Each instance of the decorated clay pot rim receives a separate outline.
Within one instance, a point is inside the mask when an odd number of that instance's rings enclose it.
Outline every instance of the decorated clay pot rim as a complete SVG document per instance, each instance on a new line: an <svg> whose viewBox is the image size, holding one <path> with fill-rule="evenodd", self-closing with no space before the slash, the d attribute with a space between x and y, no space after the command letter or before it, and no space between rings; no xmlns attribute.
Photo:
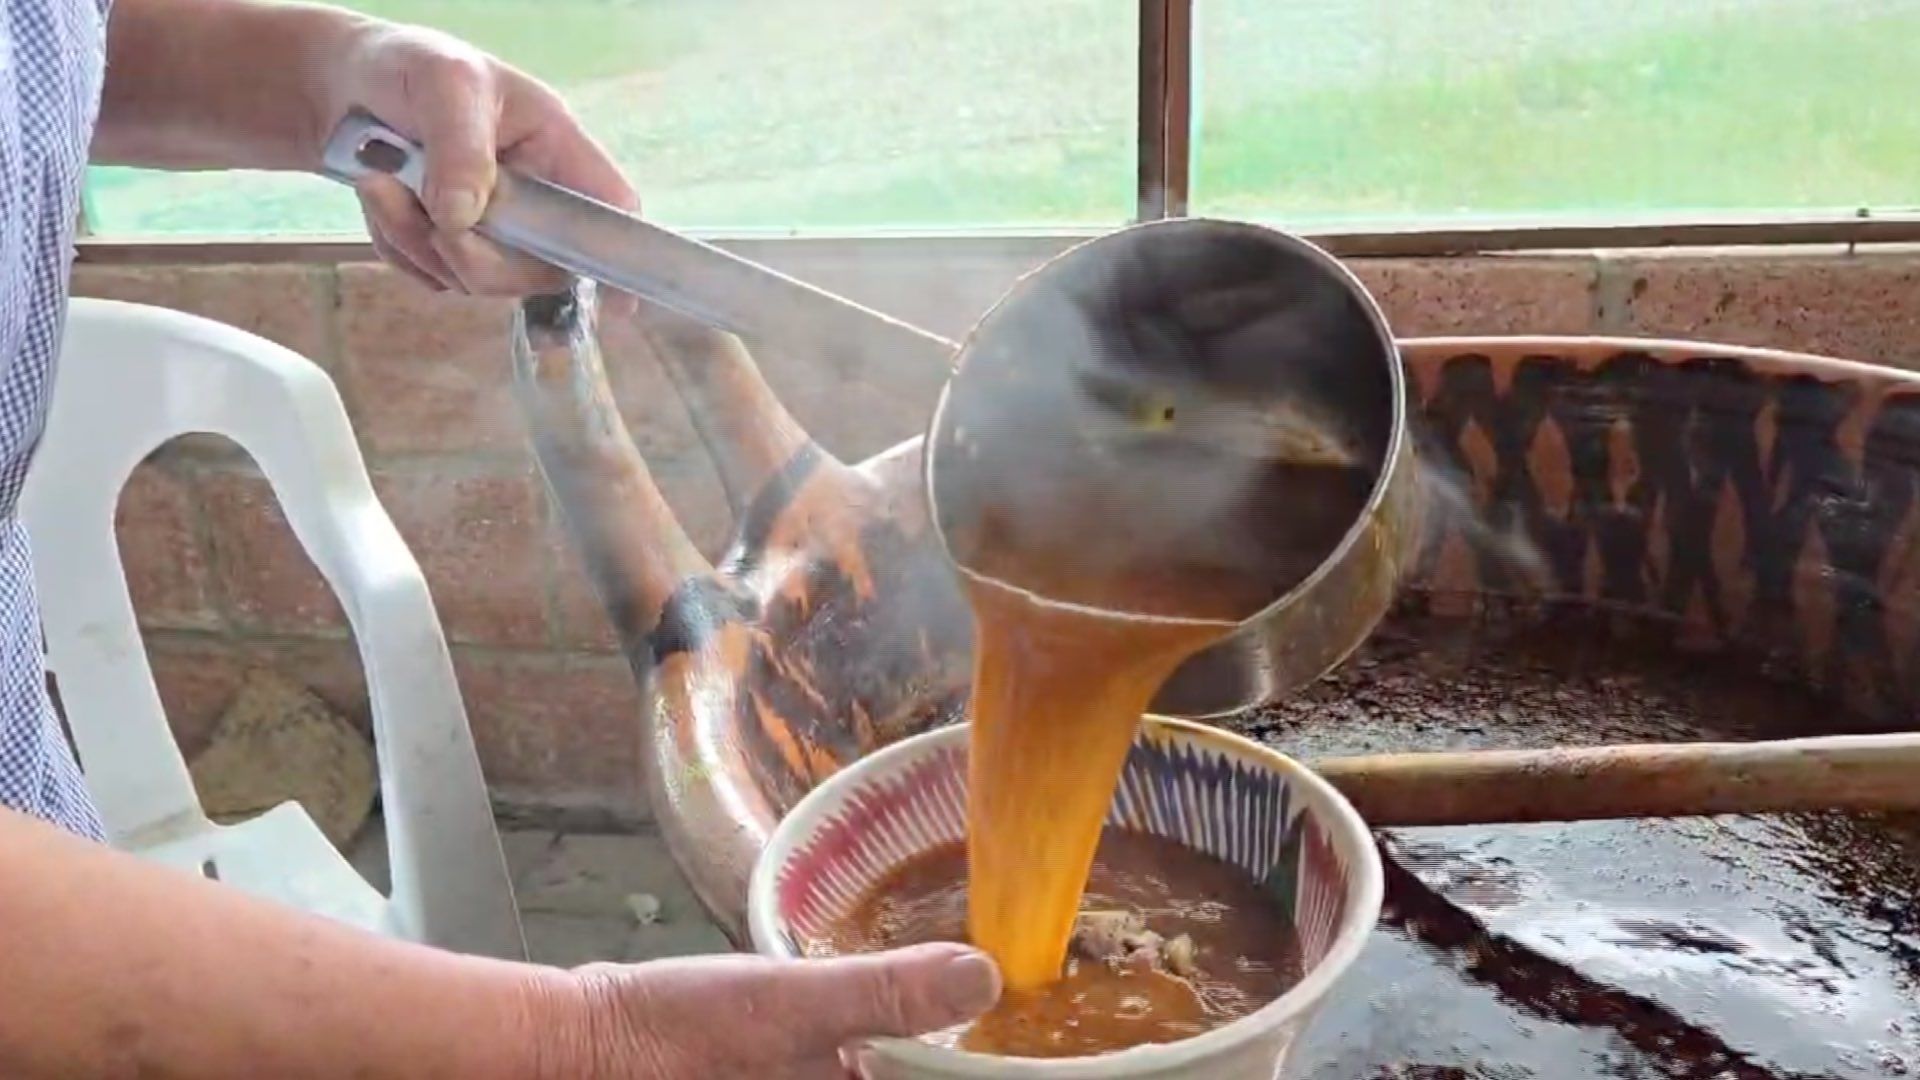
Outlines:
<svg viewBox="0 0 1920 1080"><path fill-rule="evenodd" d="M1566 355L1590 351L1608 355L1619 353L1682 354L1690 358L1721 358L1747 361L1772 374L1813 375L1827 380L1871 378L1899 384L1920 384L1920 372L1879 363L1767 346L1743 345L1715 340L1602 333L1594 334L1419 334L1396 337L1396 348L1457 348L1467 351L1508 355L1519 351Z"/></svg>
<svg viewBox="0 0 1920 1080"><path fill-rule="evenodd" d="M938 1046L913 1038L878 1038L869 1045L896 1064L939 1069L942 1074L1000 1079L1016 1068L1019 1074L1067 1080L1108 1080L1216 1058L1265 1036L1284 1023L1314 1011L1359 955L1378 919L1384 896L1383 867L1368 826L1342 794L1317 774L1285 754L1247 738L1200 723L1148 713L1142 724L1177 740L1214 744L1218 749L1279 774L1306 799L1306 812L1322 815L1319 823L1347 863L1350 884L1345 911L1323 958L1283 994L1245 1017L1178 1042L1147 1044L1093 1057L1029 1058L990 1055ZM798 958L779 926L779 873L794 849L857 789L953 743L965 742L969 726L959 723L912 736L861 758L813 788L776 826L754 867L748 887L747 910L750 935L759 954L782 959Z"/></svg>

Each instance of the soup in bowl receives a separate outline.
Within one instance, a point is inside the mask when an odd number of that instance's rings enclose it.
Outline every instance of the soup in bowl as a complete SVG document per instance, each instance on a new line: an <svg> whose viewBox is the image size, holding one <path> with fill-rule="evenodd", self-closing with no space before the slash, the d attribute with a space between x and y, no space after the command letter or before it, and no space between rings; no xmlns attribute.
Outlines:
<svg viewBox="0 0 1920 1080"><path fill-rule="evenodd" d="M1363 821L1340 794L1306 768L1279 752L1205 725L1149 716L1140 726L1121 770L1061 978L1043 987L1010 988L996 1009L967 1026L914 1039L877 1039L858 1052L862 1074L876 1080L913 1077L1022 1078L1273 1077L1282 1073L1289 1049L1357 955L1379 914L1383 889L1380 858ZM935 940L965 940L968 730L963 724L915 736L855 762L814 789L781 821L756 866L749 890L749 923L756 948L768 956L793 958L841 955Z"/></svg>

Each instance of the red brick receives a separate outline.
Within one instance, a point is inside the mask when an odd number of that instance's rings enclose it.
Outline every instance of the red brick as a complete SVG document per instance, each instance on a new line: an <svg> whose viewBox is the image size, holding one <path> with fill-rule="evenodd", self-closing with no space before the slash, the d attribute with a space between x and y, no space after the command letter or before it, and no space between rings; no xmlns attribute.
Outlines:
<svg viewBox="0 0 1920 1080"><path fill-rule="evenodd" d="M553 540L555 573L556 641L563 647L605 653L618 652L619 643L603 604L585 572L579 556L562 536Z"/></svg>
<svg viewBox="0 0 1920 1080"><path fill-rule="evenodd" d="M614 397L626 427L637 448L651 462L705 451L673 384L657 356L654 344L643 337L637 324L632 319L618 319L603 323L600 336L603 362Z"/></svg>
<svg viewBox="0 0 1920 1080"><path fill-rule="evenodd" d="M924 433L944 381L944 374L916 381L901 377L876 380L843 377L812 355L768 350L762 362L770 385L800 426L835 457L854 464Z"/></svg>
<svg viewBox="0 0 1920 1080"><path fill-rule="evenodd" d="M731 537L734 519L718 474L710 460L702 455L653 462L651 471L664 497L683 529L698 549L711 560L718 557Z"/></svg>
<svg viewBox="0 0 1920 1080"><path fill-rule="evenodd" d="M1920 254L1825 255L1716 253L1708 255L1638 259L1609 269L1627 277L1629 329L1640 335L1683 338L1815 353L1920 370Z"/></svg>
<svg viewBox="0 0 1920 1080"><path fill-rule="evenodd" d="M524 446L524 433L511 399L510 332L511 302L434 293L383 267L366 264L340 267L339 322L343 392L354 414L355 425L368 449L377 453L509 450Z"/></svg>
<svg viewBox="0 0 1920 1080"><path fill-rule="evenodd" d="M374 470L376 492L427 576L440 619L450 640L495 644L541 644L547 640L545 570L548 553L541 539L540 510L531 469L508 472L442 472L411 468ZM272 633L335 633L345 628L340 605L293 535L264 478L250 469L206 469L199 481L227 613L237 627Z"/></svg>
<svg viewBox="0 0 1920 1080"><path fill-rule="evenodd" d="M489 786L502 797L539 803L589 805L644 813L642 774L642 706L630 671L623 660L611 657L571 657L496 652L459 647L454 653L464 698Z"/></svg>
<svg viewBox="0 0 1920 1080"><path fill-rule="evenodd" d="M1506 334L1544 335L1592 333L1596 263L1592 258L1484 257L1449 259L1357 259L1348 263L1382 307L1392 331L1399 336Z"/></svg>
<svg viewBox="0 0 1920 1080"><path fill-rule="evenodd" d="M524 449L527 433L511 394L510 338L513 307L508 301L482 300L431 293L378 266L341 267L340 318L345 393L367 446L375 453L454 452L475 449L502 452ZM638 448L647 456L687 454L699 444L670 381L634 327L623 321L602 325L603 358L618 406Z"/></svg>
<svg viewBox="0 0 1920 1080"><path fill-rule="evenodd" d="M749 358L791 416L830 452L855 462L922 433L950 369L943 364L875 353L870 343L780 341L753 343ZM704 354L707 346L683 318L653 309L645 309L636 319L611 324L603 334L610 374L624 413L640 447L652 460L662 451L705 454L705 446L692 439L694 428L649 344L639 341L634 326L654 323L653 341L665 349L692 337L688 348ZM641 411L646 400L661 393L670 396L675 409ZM690 364L712 362L706 355L696 355ZM674 443L683 427L690 438Z"/></svg>
<svg viewBox="0 0 1920 1080"><path fill-rule="evenodd" d="M294 536L265 478L249 468L209 468L197 474L196 483L211 543L219 595L230 623L238 628L276 633L339 633L345 626L344 614L337 600Z"/></svg>
<svg viewBox="0 0 1920 1080"><path fill-rule="evenodd" d="M1080 241L1072 236L1024 237L975 235L949 238L835 238L736 240L721 242L721 246L803 280L957 341L1020 278Z"/></svg>
<svg viewBox="0 0 1920 1080"><path fill-rule="evenodd" d="M212 266L114 266L81 264L74 269L73 295L149 304L189 312L247 330L286 346L322 364L327 364L325 285L326 268L307 266L216 265Z"/></svg>
<svg viewBox="0 0 1920 1080"><path fill-rule="evenodd" d="M455 472L414 467L375 469L374 482L381 499L425 573L448 639L468 643L536 645L547 642L546 566L552 556L544 539L541 498L532 469L523 465L512 471Z"/></svg>
<svg viewBox="0 0 1920 1080"><path fill-rule="evenodd" d="M185 478L163 466L150 463L137 467L123 490L114 517L122 564L141 625L181 629L210 629L219 625L219 617L210 597L208 563L195 528L196 514L190 487Z"/></svg>

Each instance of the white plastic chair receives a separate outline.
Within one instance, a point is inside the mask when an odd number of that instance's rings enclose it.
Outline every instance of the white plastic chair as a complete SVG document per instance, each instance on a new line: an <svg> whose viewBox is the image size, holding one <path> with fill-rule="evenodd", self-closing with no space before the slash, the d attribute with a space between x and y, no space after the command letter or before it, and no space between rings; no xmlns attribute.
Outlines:
<svg viewBox="0 0 1920 1080"><path fill-rule="evenodd" d="M525 959L526 949L507 869L444 637L420 568L375 497L336 386L318 366L286 348L217 322L160 308L75 298L69 313L49 422L23 495L22 511L33 545L49 658L88 781L115 846L373 931L468 953ZM137 463L180 434L204 432L230 436L258 462L303 547L341 600L355 636L369 691L391 870L390 900L361 878L293 801L236 826L216 826L204 813L167 723L137 627L113 528L117 498Z"/></svg>

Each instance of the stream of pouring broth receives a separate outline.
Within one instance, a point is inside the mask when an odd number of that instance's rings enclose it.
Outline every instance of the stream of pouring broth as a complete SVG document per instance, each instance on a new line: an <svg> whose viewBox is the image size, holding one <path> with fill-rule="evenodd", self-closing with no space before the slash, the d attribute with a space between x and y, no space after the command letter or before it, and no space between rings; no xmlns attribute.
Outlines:
<svg viewBox="0 0 1920 1080"><path fill-rule="evenodd" d="M1072 929L1117 782L1144 712L1161 686L1182 661L1232 631L1232 622L1138 618L1040 602L1022 591L965 572L961 574L975 617L975 647L970 718L968 829L968 924L970 940L998 963L1006 986L1015 990L1045 986L1061 977Z"/></svg>

